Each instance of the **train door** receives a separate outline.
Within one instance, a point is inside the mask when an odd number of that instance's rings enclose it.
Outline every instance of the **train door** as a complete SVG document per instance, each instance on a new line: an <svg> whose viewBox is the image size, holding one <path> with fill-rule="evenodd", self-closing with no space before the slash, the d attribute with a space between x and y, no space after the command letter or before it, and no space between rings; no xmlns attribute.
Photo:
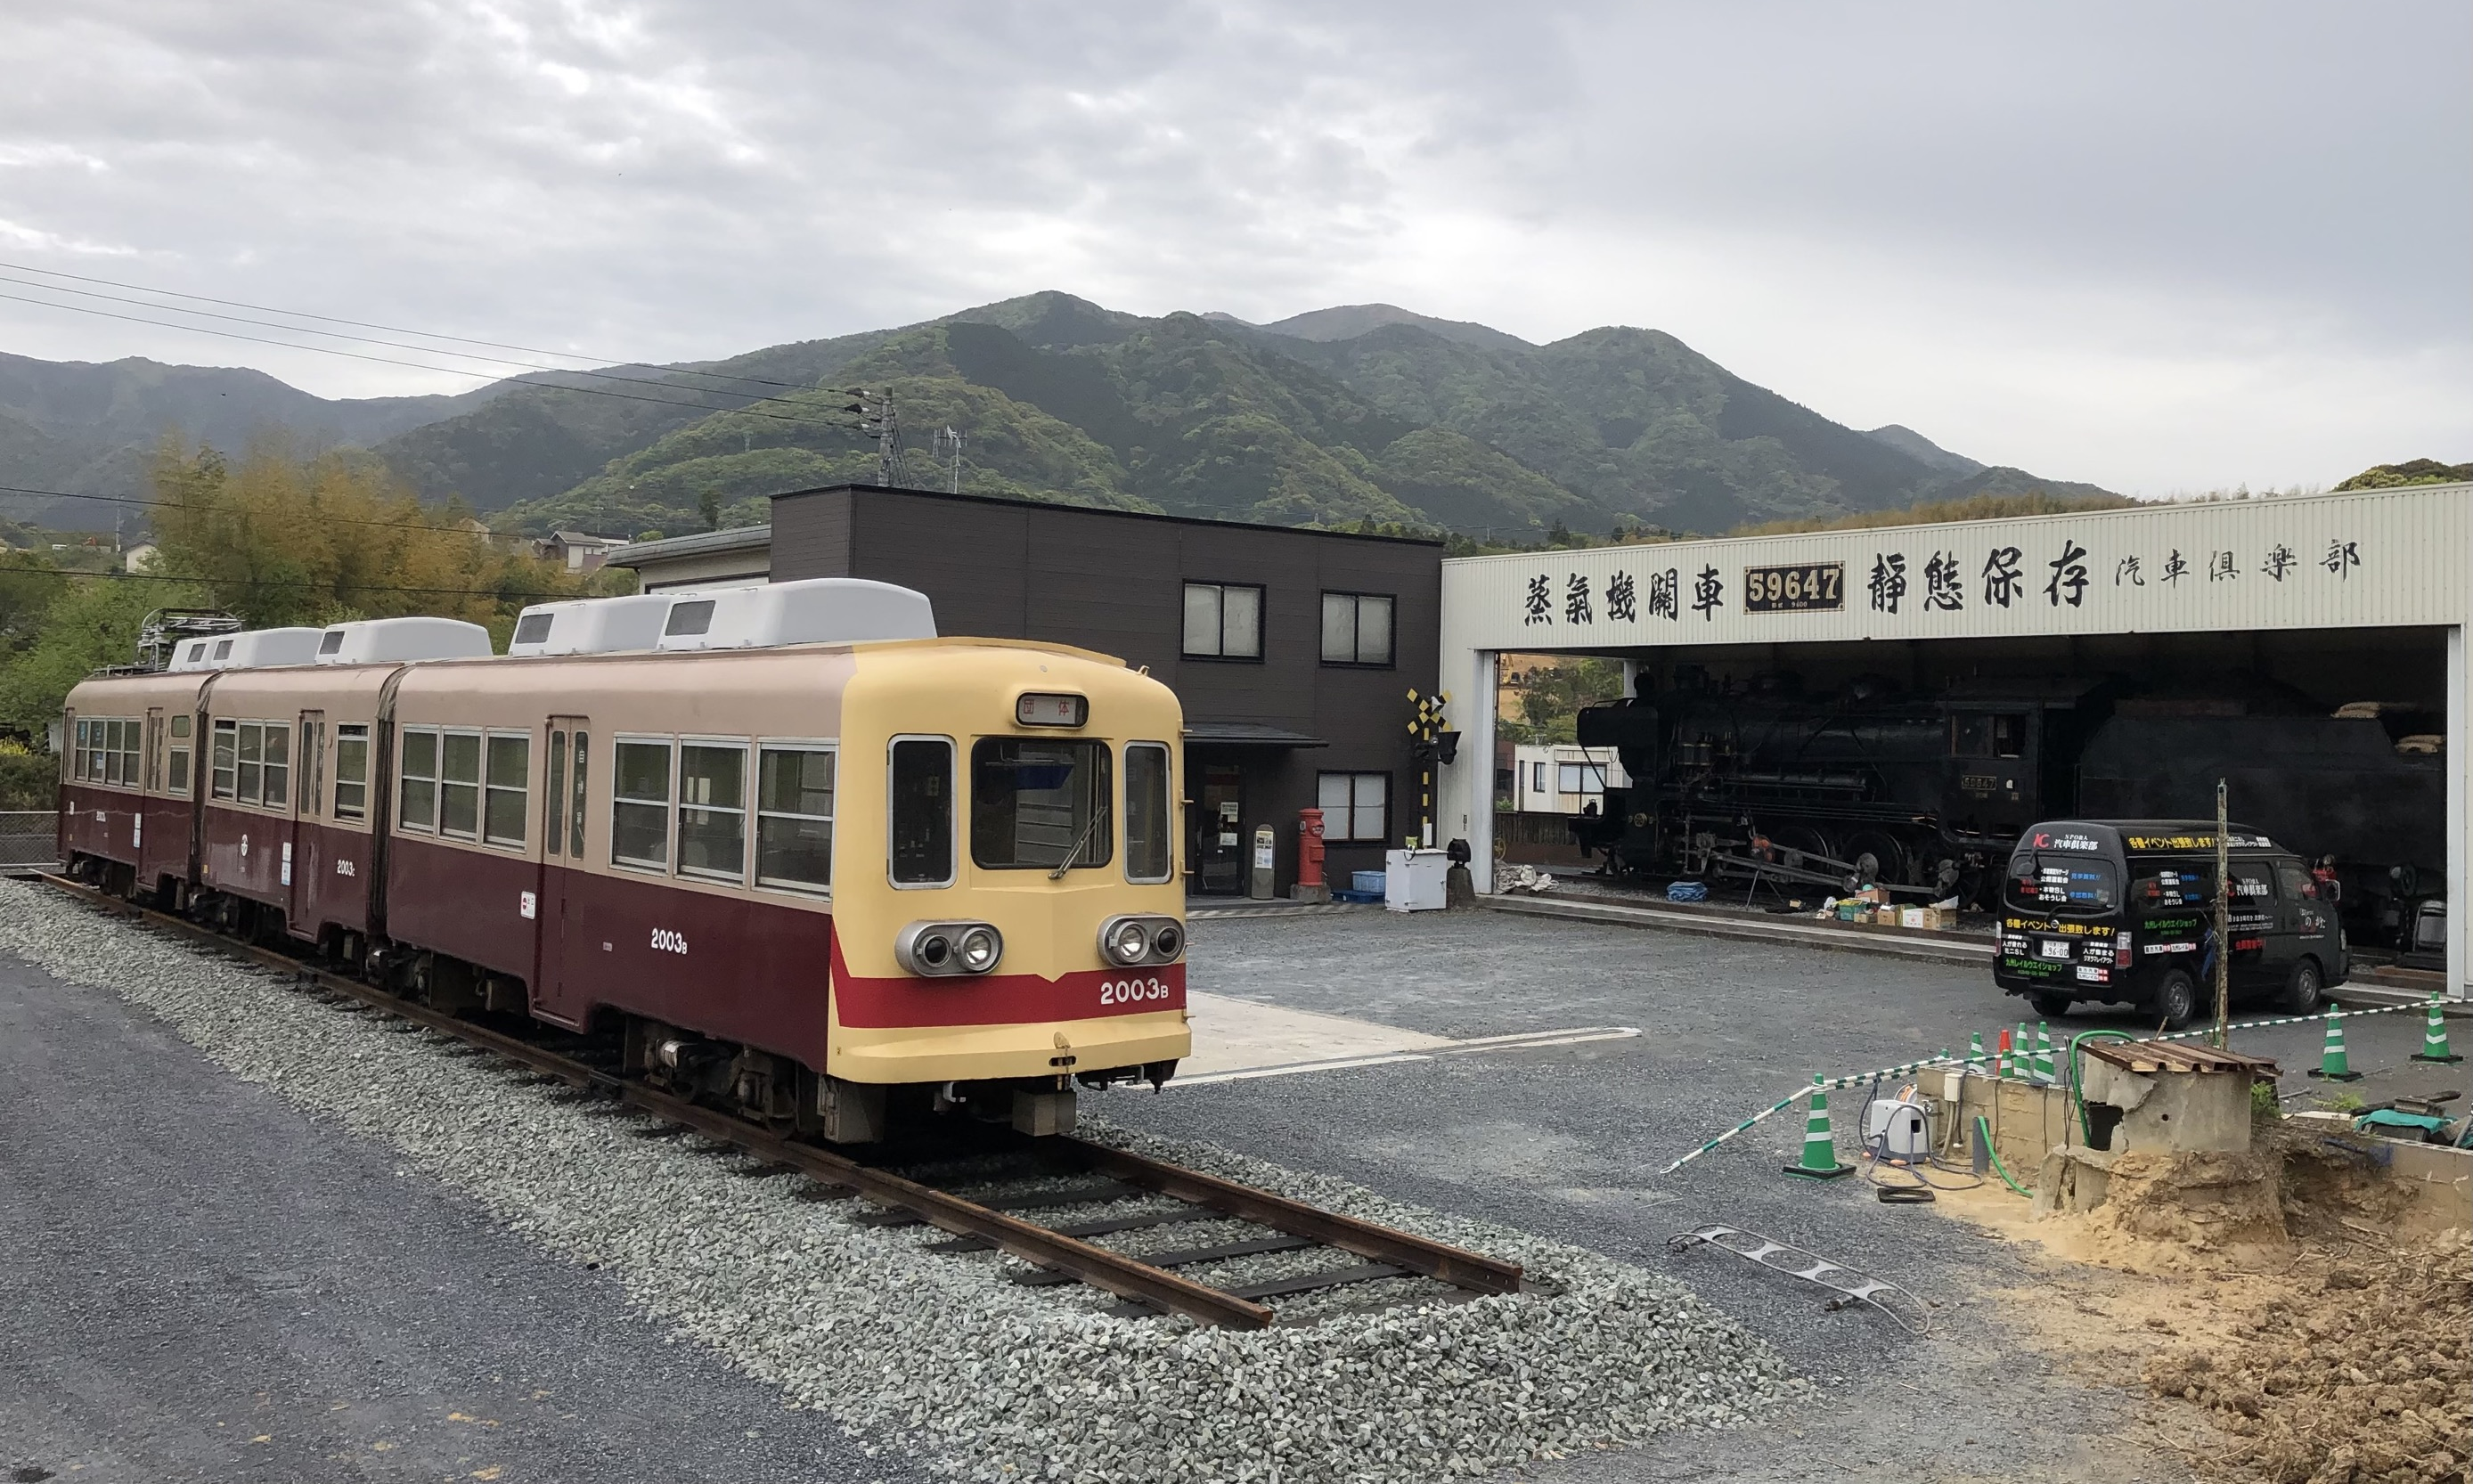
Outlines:
<svg viewBox="0 0 2473 1484"><path fill-rule="evenodd" d="M138 884L151 887L156 873L150 868L147 823L149 813L162 788L164 713L161 707L148 707L143 724L141 770L137 782L139 795L132 821L133 857ZM158 855L165 847L159 821L154 850Z"/></svg>
<svg viewBox="0 0 2473 1484"><path fill-rule="evenodd" d="M280 886L285 896L286 920L295 933L314 937L322 922L319 898L326 851L322 849L323 833L316 824L324 815L325 751L325 724L323 710L304 710L299 714L294 767L294 793L292 818L282 849Z"/></svg>
<svg viewBox="0 0 2473 1484"><path fill-rule="evenodd" d="M546 724L541 854L536 897L540 918L531 997L534 1013L553 1021L578 1025L589 997L579 985L569 985L570 967L590 965L578 937L579 893L590 884L585 872L588 763L592 726L587 717L551 717Z"/></svg>

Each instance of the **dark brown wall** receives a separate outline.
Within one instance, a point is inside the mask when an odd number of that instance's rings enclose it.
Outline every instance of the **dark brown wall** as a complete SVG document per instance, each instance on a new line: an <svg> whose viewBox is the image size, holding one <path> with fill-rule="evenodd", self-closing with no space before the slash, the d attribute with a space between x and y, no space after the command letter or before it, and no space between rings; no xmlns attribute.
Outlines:
<svg viewBox="0 0 2473 1484"><path fill-rule="evenodd" d="M900 584L929 595L942 634L1052 639L1117 656L1164 680L1178 692L1188 721L1270 725L1328 740L1326 749L1246 750L1252 774L1242 830L1269 822L1279 829L1282 891L1292 876L1296 809L1313 804L1320 771L1387 771L1392 775L1393 842L1415 827L1418 775L1406 739L1407 690L1434 688L1439 646L1439 544L861 487L844 487L774 497L772 580L851 576ZM1265 588L1262 661L1187 660L1181 654L1185 582L1250 583ZM1320 602L1326 589L1395 596L1394 666L1377 670L1320 663ZM1331 864L1340 885L1350 870L1379 868L1379 847L1333 848Z"/></svg>

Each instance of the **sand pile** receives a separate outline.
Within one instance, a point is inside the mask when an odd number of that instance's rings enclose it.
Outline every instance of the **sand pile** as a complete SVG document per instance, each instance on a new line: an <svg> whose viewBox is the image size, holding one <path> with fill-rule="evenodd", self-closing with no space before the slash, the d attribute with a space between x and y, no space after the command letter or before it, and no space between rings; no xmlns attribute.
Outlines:
<svg viewBox="0 0 2473 1484"><path fill-rule="evenodd" d="M2413 1484L2467 1480L2473 1435L2473 1242L2458 1232L2372 1260L2306 1246L2286 1294L2268 1300L2221 1345L2170 1352L2149 1362L2145 1381L2160 1397L2177 1397L2215 1410L2218 1424L2240 1441L2231 1450L2204 1462L2208 1472L2284 1484Z"/></svg>

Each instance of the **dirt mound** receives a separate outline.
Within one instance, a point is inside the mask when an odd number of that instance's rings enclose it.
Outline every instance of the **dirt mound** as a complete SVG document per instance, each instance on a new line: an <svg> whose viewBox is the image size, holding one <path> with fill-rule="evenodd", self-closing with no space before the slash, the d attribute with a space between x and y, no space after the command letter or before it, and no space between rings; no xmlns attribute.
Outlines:
<svg viewBox="0 0 2473 1484"><path fill-rule="evenodd" d="M2144 1379L2153 1392L2215 1409L2217 1424L2241 1441L2231 1451L2204 1462L2208 1472L2284 1484L2424 1484L2469 1479L2466 1454L2473 1444L2473 1242L2459 1233L2373 1260L2308 1249L2287 1295L2269 1299L2221 1345L2172 1351L2149 1362Z"/></svg>
<svg viewBox="0 0 2473 1484"><path fill-rule="evenodd" d="M2220 1254L2250 1249L2284 1250L2290 1242L2284 1214L2283 1151L2272 1146L2245 1152L2126 1153L2113 1162L2103 1204L2082 1218L2087 1233L2099 1241L2108 1233L2140 1242L2167 1244L2177 1253Z"/></svg>

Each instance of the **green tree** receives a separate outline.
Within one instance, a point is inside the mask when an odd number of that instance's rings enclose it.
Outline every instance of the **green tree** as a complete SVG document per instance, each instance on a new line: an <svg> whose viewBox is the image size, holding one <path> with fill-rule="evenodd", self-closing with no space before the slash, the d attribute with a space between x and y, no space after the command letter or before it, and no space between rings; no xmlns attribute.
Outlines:
<svg viewBox="0 0 2473 1484"><path fill-rule="evenodd" d="M1621 661L1596 658L1583 658L1535 663L1507 682L1517 698L1519 715L1499 717L1498 731L1509 741L1533 745L1572 744L1576 741L1576 714L1583 708L1620 699L1623 695Z"/></svg>
<svg viewBox="0 0 2473 1484"><path fill-rule="evenodd" d="M59 715L69 689L96 669L133 662L136 634L146 614L159 607L193 605L203 601L203 594L185 585L126 578L99 577L67 581L64 591L47 608L36 636L24 650L10 657L0 672L0 726L40 743Z"/></svg>

